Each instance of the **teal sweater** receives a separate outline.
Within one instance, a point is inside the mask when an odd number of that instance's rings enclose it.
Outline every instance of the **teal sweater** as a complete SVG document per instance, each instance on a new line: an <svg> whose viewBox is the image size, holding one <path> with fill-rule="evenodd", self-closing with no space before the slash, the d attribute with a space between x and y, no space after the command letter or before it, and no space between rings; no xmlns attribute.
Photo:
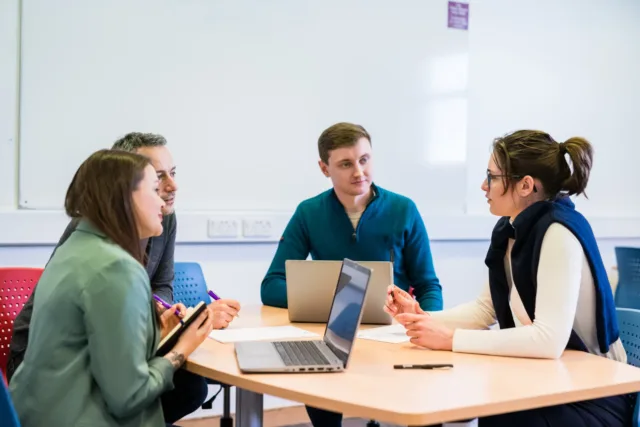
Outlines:
<svg viewBox="0 0 640 427"><path fill-rule="evenodd" d="M434 311L441 310L443 305L441 287L434 269L427 231L413 200L373 185L375 195L366 208L355 230L344 208L332 189L300 203L284 232L271 265L261 285L261 298L264 305L287 308L287 298L285 272L285 260L305 260L310 253L313 260L340 260L347 258L357 261L393 261L395 285L407 291L411 286L423 310Z"/></svg>

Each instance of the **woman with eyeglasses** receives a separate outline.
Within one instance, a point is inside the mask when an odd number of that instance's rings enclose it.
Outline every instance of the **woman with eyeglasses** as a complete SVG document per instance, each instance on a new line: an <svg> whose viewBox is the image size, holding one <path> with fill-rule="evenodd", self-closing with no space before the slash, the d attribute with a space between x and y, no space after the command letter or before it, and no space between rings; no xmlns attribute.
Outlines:
<svg viewBox="0 0 640 427"><path fill-rule="evenodd" d="M413 344L431 349L491 355L554 359L559 358L565 349L579 350L626 363L626 353L620 340L612 292L595 237L587 220L577 211L569 196L584 194L593 160L593 148L587 140L576 136L558 144L547 132L520 130L495 140L485 179L482 184L491 213L500 217L492 233L490 245L485 261L489 271L489 281L476 300L444 311L425 313L408 294L396 287L390 286L385 309L404 325ZM623 395L481 418L479 426L572 426L607 427L626 426L631 422L635 395ZM497 323L500 329L489 329Z"/></svg>

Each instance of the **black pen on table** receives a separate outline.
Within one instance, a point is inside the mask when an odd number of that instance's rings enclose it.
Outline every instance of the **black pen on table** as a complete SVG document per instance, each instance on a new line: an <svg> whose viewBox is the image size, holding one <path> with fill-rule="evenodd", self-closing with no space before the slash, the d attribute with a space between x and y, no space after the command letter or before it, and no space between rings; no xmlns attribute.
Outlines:
<svg viewBox="0 0 640 427"><path fill-rule="evenodd" d="M440 369L453 368L453 364L396 364L395 366L394 364L394 369Z"/></svg>

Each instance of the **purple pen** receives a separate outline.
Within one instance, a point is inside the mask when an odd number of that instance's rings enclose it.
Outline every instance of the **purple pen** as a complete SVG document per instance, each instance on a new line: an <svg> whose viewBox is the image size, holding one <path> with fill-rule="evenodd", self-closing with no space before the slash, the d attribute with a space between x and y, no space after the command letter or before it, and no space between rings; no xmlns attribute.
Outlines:
<svg viewBox="0 0 640 427"><path fill-rule="evenodd" d="M215 300L216 300L216 301L220 299L212 290L208 290L208 294Z"/></svg>
<svg viewBox="0 0 640 427"><path fill-rule="evenodd" d="M215 301L220 300L220 296L219 298L212 290L207 290L208 293ZM237 317L239 317L239 314L236 314Z"/></svg>
<svg viewBox="0 0 640 427"><path fill-rule="evenodd" d="M164 308L169 309L172 307L172 306L165 301L160 297L155 294L153 294L154 299L160 303ZM180 323L184 324L184 323L181 317L180 311L177 308L175 311L176 317L177 315L180 319Z"/></svg>

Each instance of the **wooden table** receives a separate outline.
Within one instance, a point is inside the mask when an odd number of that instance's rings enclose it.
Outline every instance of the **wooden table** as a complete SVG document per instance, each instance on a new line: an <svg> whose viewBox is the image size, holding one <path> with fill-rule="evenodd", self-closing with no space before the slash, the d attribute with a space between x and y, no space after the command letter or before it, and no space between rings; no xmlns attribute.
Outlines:
<svg viewBox="0 0 640 427"><path fill-rule="evenodd" d="M236 398L236 426L262 426L262 395L267 394L354 416L403 425L421 426L508 412L640 391L640 369L583 352L568 351L558 360L541 360L474 355L421 349L410 344L391 344L357 339L347 371L341 373L279 374L242 374L238 369L233 344L224 344L208 339L191 355L186 365L187 370L238 387ZM251 306L242 308L241 316L232 323L232 327L276 326L289 324L286 310L262 306ZM448 370L394 370L392 365L401 363L452 363L455 368ZM296 326L323 335L324 325L297 323Z"/></svg>

